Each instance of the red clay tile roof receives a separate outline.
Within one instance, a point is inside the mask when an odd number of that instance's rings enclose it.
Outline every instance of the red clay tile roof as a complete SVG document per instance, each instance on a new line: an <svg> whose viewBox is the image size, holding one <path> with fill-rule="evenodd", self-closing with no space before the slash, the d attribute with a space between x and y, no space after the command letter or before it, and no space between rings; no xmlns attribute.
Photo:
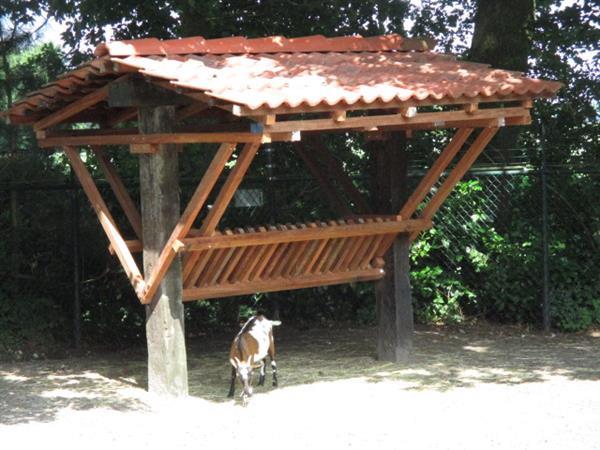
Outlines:
<svg viewBox="0 0 600 450"><path fill-rule="evenodd" d="M159 40L154 38L111 42L100 44L95 50L95 56L134 56L163 55L198 54L224 54L287 53L369 51L388 51L431 50L435 44L431 39L406 39L396 34L370 37L348 36L329 38L319 35L294 38L287 38L280 36L274 36L251 39L243 37L234 37L206 40L202 36L168 40Z"/></svg>
<svg viewBox="0 0 600 450"><path fill-rule="evenodd" d="M174 85L199 91L218 99L254 109L261 107L269 108L326 105L353 106L358 109L363 104L414 101L435 103L440 101L461 103L476 98L514 96L533 97L553 95L561 86L559 82L531 79L520 73L491 68L487 65L455 60L454 56L428 51L428 42L404 40L396 34L369 38L356 37L328 38L317 36L290 39L275 37L257 39L233 38L207 40L196 38L163 41L148 39L101 44L95 51L99 58L84 65L13 105L8 113L22 122L29 123L104 85L125 71L136 71L155 79L168 80ZM107 64L116 67L116 73L103 70Z"/></svg>

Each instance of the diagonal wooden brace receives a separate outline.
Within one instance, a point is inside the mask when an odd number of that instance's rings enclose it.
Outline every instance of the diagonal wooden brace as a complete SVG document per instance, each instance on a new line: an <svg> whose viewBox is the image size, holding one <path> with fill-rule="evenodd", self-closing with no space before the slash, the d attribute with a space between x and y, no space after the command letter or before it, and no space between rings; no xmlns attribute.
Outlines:
<svg viewBox="0 0 600 450"><path fill-rule="evenodd" d="M138 297L142 299L145 285L144 280L131 253L119 231L113 218L108 209L89 172L81 160L79 153L74 147L64 147L64 150L70 162L72 168L98 217L99 221L107 236Z"/></svg>
<svg viewBox="0 0 600 450"><path fill-rule="evenodd" d="M484 149L499 130L497 127L492 127L488 128L484 128L471 145L464 155L446 178L434 196L429 201L421 213L420 218L431 220L434 215L457 184L471 167ZM410 238L412 242L419 233L419 230L411 233Z"/></svg>
<svg viewBox="0 0 600 450"><path fill-rule="evenodd" d="M133 229L138 239L142 240L142 222L141 217L134 202L128 192L115 168L102 148L97 146L91 146L96 157L98 164L112 189L115 196Z"/></svg>
<svg viewBox="0 0 600 450"><path fill-rule="evenodd" d="M224 143L219 148L207 170L175 227L148 279L146 284L146 288L142 300L144 304L150 302L167 271L177 254L176 243L181 239L186 237L199 213L216 183L227 162L228 162L235 148L236 144L232 143Z"/></svg>

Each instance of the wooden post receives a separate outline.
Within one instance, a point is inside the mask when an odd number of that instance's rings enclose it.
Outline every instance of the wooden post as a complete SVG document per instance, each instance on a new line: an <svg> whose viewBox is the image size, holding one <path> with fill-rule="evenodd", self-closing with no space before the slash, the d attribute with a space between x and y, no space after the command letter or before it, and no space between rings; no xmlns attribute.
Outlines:
<svg viewBox="0 0 600 450"><path fill-rule="evenodd" d="M407 361L412 348L414 327L410 280L409 254L410 244L409 233L400 233L391 248L385 255L385 276L375 283L376 306L378 327L377 350L378 359L399 363ZM406 141L403 134L395 132L385 141L376 141L369 143L371 153L375 163L375 177L374 196L376 212L383 214L397 213L407 196L407 164Z"/></svg>
<svg viewBox="0 0 600 450"><path fill-rule="evenodd" d="M186 396L188 392L187 365L184 332L184 309L182 301L182 275L180 258L176 257L171 264L150 302L146 306L146 331L148 351L148 390L153 393L177 396ZM145 278L149 277L180 216L180 208L178 178L178 154L175 144L161 145L155 154L140 154L140 181L144 270ZM156 106L154 107L141 107L138 112L140 133L152 133L171 132L175 115L175 108L171 106Z"/></svg>

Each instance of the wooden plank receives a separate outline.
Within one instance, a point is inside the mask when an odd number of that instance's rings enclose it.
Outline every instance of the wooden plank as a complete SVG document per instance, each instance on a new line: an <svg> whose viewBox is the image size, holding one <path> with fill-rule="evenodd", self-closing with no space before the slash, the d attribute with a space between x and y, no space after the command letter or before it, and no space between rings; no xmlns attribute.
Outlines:
<svg viewBox="0 0 600 450"><path fill-rule="evenodd" d="M323 272L323 267L334 249L337 245L339 241L339 236L335 236L331 239L329 239L312 270L314 274ZM335 221L329 221L327 229L331 230L338 227L335 226Z"/></svg>
<svg viewBox="0 0 600 450"><path fill-rule="evenodd" d="M419 205L425 198L439 178L462 147L473 131L472 127L471 128L459 129L428 171L402 208L398 214L405 218L411 218Z"/></svg>
<svg viewBox="0 0 600 450"><path fill-rule="evenodd" d="M262 247L260 246L249 246L244 254L244 255L235 271L231 274L230 280L232 283L236 283L243 282L246 275L255 261L258 253L261 251ZM245 228L246 233L253 233L257 231L253 228L249 227Z"/></svg>
<svg viewBox="0 0 600 450"><path fill-rule="evenodd" d="M200 275L195 285L199 287L208 285L208 280L213 277L216 271L218 271L219 266L223 258L229 249L216 249L213 253L207 263L204 271Z"/></svg>
<svg viewBox="0 0 600 450"><path fill-rule="evenodd" d="M200 230L203 235L211 235L214 231L248 169L260 146L260 143L249 143L244 146L238 158L234 167L231 171L219 193L213 205L204 221Z"/></svg>
<svg viewBox="0 0 600 450"><path fill-rule="evenodd" d="M42 148L68 146L99 145L120 145L143 144L177 144L200 143L260 143L267 139L270 142L292 142L300 140L300 134L295 132L283 133L269 133L268 139L261 134L246 132L200 132L196 133L167 133L145 134L127 134L72 136L49 137L44 139L39 139L38 143Z"/></svg>
<svg viewBox="0 0 600 450"><path fill-rule="evenodd" d="M142 299L145 285L142 275L133 257L120 233L112 216L108 208L96 186L89 172L81 160L79 153L74 147L65 147L64 151L92 206L97 215L101 225L107 236L119 260L137 295Z"/></svg>
<svg viewBox="0 0 600 450"><path fill-rule="evenodd" d="M298 260L296 265L289 271L287 275L293 277L297 276L302 273L304 268L308 262L312 254L319 245L319 241L315 240L311 241L305 241L306 246L303 249ZM317 228L318 226L315 222L311 222L307 224L307 228Z"/></svg>
<svg viewBox="0 0 600 450"><path fill-rule="evenodd" d="M185 289L183 295L184 301L190 301L202 299L207 299L263 292L281 291L298 289L319 286L375 280L381 278L384 274L383 269L371 269L369 270L311 275L290 279L281 278L277 279L268 279L244 283L214 286L204 288L190 289Z"/></svg>
<svg viewBox="0 0 600 450"><path fill-rule="evenodd" d="M106 99L108 95L109 85L103 87L94 91L58 110L50 114L33 124L33 128L36 132L58 124L69 118Z"/></svg>
<svg viewBox="0 0 600 450"><path fill-rule="evenodd" d="M145 294L145 299L150 299L154 294L157 288L176 255L173 246L174 242L187 236L193 224L225 166L232 154L235 148L235 144L226 143L221 145L217 151L190 200L185 210L179 219L158 259L157 264L147 280L147 290ZM197 257L191 256L188 264L193 265Z"/></svg>
<svg viewBox="0 0 600 450"><path fill-rule="evenodd" d="M326 173L311 153L309 149L305 148L303 143L299 142L295 146L296 151L303 161L311 174L318 183L325 194L331 207L340 215L348 215L352 213L346 201L339 193L334 186Z"/></svg>
<svg viewBox="0 0 600 450"><path fill-rule="evenodd" d="M281 277L285 267L289 264L289 261L293 254L295 249L295 243L292 242L287 245L285 249L280 256L280 257L272 271L270 273L270 278L277 278ZM296 226L292 224L286 224L286 230L297 230Z"/></svg>
<svg viewBox="0 0 600 450"><path fill-rule="evenodd" d="M489 119L525 116L529 114L527 108L517 107L485 109L469 113L465 111L452 111L420 113L413 117L405 117L401 114L388 114L353 117L348 117L342 122L335 122L332 118L281 121L269 126L264 127L266 133L304 131L347 129L354 129L358 128L369 130L381 126L387 126L404 124L409 125L414 125L426 123L441 123L451 121L482 119Z"/></svg>
<svg viewBox="0 0 600 450"><path fill-rule="evenodd" d="M293 254L290 258L290 260L284 269L282 273L283 277L291 277L298 269L298 268L307 255L306 254L311 241L298 242ZM307 228L307 224L297 224L298 228Z"/></svg>
<svg viewBox="0 0 600 450"><path fill-rule="evenodd" d="M91 147L96 157L99 166L111 187L113 192L125 214L138 239L142 239L142 222L140 214L135 204L124 185L120 176L104 151L98 147Z"/></svg>
<svg viewBox="0 0 600 450"><path fill-rule="evenodd" d="M287 229L274 232L236 234L232 236L210 236L181 239L184 245L182 251L193 251L206 249L225 248L243 246L298 242L298 241L332 239L356 236L396 233L426 229L431 227L431 221L427 219L415 219L409 220L340 225L292 230Z"/></svg>

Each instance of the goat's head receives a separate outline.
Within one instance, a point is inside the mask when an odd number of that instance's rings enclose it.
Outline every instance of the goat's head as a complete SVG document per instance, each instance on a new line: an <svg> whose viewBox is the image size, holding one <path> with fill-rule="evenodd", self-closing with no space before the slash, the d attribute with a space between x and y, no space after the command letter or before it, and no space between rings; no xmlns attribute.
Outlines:
<svg viewBox="0 0 600 450"><path fill-rule="evenodd" d="M247 360L241 361L236 357L234 358L236 370L241 383L243 387L242 397L248 397L252 396L251 378L253 369L252 362L252 355L250 355Z"/></svg>

